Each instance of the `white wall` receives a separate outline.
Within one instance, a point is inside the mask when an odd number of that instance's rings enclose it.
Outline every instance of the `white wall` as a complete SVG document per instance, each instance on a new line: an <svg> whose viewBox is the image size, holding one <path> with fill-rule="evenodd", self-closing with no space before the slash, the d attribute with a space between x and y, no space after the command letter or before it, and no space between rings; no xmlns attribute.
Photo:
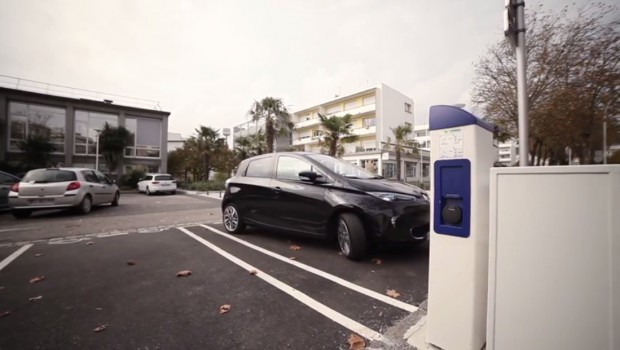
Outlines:
<svg viewBox="0 0 620 350"><path fill-rule="evenodd" d="M394 128L407 122L414 126L413 104L413 100L401 93L384 84L381 84L379 89L377 103L379 104L377 107L377 135L379 141L386 141L389 136L393 140L395 139L390 128ZM411 106L411 113L405 112L405 103L409 103Z"/></svg>

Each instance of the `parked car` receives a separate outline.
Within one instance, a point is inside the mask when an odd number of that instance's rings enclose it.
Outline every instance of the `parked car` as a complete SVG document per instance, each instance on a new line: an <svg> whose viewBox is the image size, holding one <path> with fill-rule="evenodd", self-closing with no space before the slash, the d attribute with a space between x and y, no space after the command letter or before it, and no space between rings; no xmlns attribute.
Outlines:
<svg viewBox="0 0 620 350"><path fill-rule="evenodd" d="M2 211L10 209L8 198L9 191L11 186L16 183L20 182L20 178L14 175L1 171L0 172L0 211Z"/></svg>
<svg viewBox="0 0 620 350"><path fill-rule="evenodd" d="M166 193L175 194L177 189L177 181L169 174L146 174L144 178L140 179L138 183L138 191L142 193L143 192L149 195L156 193Z"/></svg>
<svg viewBox="0 0 620 350"><path fill-rule="evenodd" d="M230 233L240 233L249 225L278 230L285 230L311 236L335 238L343 254L349 259L359 259L364 257L370 245L384 243L417 244L428 241L430 213L429 199L426 192L414 186L394 181L390 181L341 159L321 154L301 152L286 152L256 156L242 161L236 174L228 180L222 204L224 227Z"/></svg>
<svg viewBox="0 0 620 350"><path fill-rule="evenodd" d="M20 181L11 186L9 194L9 202L13 215L17 218L29 217L34 210L73 208L82 214L86 214L90 212L93 206L109 203L113 206L119 205L120 193L117 185L102 173L91 169L81 168L50 168L46 169L38 169L29 171Z"/></svg>

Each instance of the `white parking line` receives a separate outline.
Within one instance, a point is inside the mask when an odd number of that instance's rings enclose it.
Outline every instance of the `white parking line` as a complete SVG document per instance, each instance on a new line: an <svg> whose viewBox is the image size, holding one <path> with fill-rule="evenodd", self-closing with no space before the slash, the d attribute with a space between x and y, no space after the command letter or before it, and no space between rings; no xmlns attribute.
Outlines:
<svg viewBox="0 0 620 350"><path fill-rule="evenodd" d="M260 278L275 287L284 292L333 321L358 334L368 339L386 342L386 339L379 333L355 321L319 302L298 290L261 271L256 274L256 277ZM259 271L255 267L221 249L215 245L191 232L183 227L179 227L178 229L222 256L241 267L249 272L253 270Z"/></svg>
<svg viewBox="0 0 620 350"><path fill-rule="evenodd" d="M403 302L374 291L355 284L336 276L310 266L288 258L263 248L247 242L243 240L225 233L207 225L201 224L200 226L229 239L284 262L292 265L341 285L352 290L388 304L410 312L414 312L418 310L416 306Z"/></svg>
<svg viewBox="0 0 620 350"><path fill-rule="evenodd" d="M5 229L0 229L0 232L4 232L17 231L31 229L36 229L40 227L36 226L31 226L29 227L21 227Z"/></svg>
<svg viewBox="0 0 620 350"><path fill-rule="evenodd" d="M32 244L28 244L23 246L19 249L0 262L0 271L22 254L31 247L32 247Z"/></svg>

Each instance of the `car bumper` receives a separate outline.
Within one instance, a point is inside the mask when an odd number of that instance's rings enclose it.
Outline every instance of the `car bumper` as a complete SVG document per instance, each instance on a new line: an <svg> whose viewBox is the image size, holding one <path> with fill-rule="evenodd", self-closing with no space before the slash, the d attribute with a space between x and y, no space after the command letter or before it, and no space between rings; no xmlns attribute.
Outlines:
<svg viewBox="0 0 620 350"><path fill-rule="evenodd" d="M9 198L9 202L11 209L27 209L32 210L55 209L60 209L72 207L79 205L83 196L52 196L43 198L39 197L15 197Z"/></svg>
<svg viewBox="0 0 620 350"><path fill-rule="evenodd" d="M391 203L390 208L386 208L375 212L367 213L367 225L374 238L378 243L421 242L428 240L430 228L430 204L426 201L415 203Z"/></svg>
<svg viewBox="0 0 620 350"><path fill-rule="evenodd" d="M170 192L176 191L177 190L177 186L175 185L167 186L149 185L149 191L153 193Z"/></svg>

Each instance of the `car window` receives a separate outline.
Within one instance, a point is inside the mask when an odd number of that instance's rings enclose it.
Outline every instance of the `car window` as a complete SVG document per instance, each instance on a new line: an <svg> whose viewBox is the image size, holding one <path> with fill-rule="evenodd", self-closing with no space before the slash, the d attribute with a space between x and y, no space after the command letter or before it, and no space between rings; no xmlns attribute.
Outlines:
<svg viewBox="0 0 620 350"><path fill-rule="evenodd" d="M151 181L153 178L153 176L149 175L145 177L144 180L145 181Z"/></svg>
<svg viewBox="0 0 620 350"><path fill-rule="evenodd" d="M42 169L40 170L34 170L30 171L26 174L22 180L23 182L42 183L50 183L61 182L76 181L78 176L72 171L52 169Z"/></svg>
<svg viewBox="0 0 620 350"><path fill-rule="evenodd" d="M155 180L166 181L172 181L173 179L174 178L170 175L157 175L156 177L155 175Z"/></svg>
<svg viewBox="0 0 620 350"><path fill-rule="evenodd" d="M12 184L19 181L12 177L8 175L1 173L0 174L0 184Z"/></svg>
<svg viewBox="0 0 620 350"><path fill-rule="evenodd" d="M307 162L297 158L286 156L279 156L278 162L276 176L279 179L299 180L299 173L302 171L316 171L312 165Z"/></svg>
<svg viewBox="0 0 620 350"><path fill-rule="evenodd" d="M265 158L254 160L249 162L246 172L245 176L250 177L270 177L271 170L272 158Z"/></svg>
<svg viewBox="0 0 620 350"><path fill-rule="evenodd" d="M87 182L95 183L99 183L99 180L95 174L94 171L82 171L84 178Z"/></svg>
<svg viewBox="0 0 620 350"><path fill-rule="evenodd" d="M308 156L309 157L335 173L346 177L353 178L365 179L380 178L377 175L362 168L337 158L321 154L313 154Z"/></svg>
<svg viewBox="0 0 620 350"><path fill-rule="evenodd" d="M95 172L96 178L97 176L98 182L99 182L103 184L112 184L112 181L103 174L104 173L99 172Z"/></svg>

